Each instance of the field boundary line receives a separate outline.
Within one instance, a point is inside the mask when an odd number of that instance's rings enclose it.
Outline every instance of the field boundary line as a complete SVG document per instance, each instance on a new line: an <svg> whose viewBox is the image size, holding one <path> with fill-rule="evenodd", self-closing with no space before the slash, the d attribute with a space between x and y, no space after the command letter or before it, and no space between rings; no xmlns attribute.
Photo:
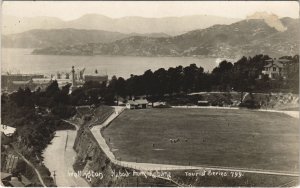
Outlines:
<svg viewBox="0 0 300 188"><path fill-rule="evenodd" d="M196 106L171 106L172 108L189 109L222 109L235 110L239 110L243 108L235 107L227 107L211 106L198 106L194 105ZM285 114L291 117L299 119L299 116L300 112L298 111L285 111L281 110L263 109L258 109L254 110L248 109L252 111L263 112L272 112Z"/></svg>

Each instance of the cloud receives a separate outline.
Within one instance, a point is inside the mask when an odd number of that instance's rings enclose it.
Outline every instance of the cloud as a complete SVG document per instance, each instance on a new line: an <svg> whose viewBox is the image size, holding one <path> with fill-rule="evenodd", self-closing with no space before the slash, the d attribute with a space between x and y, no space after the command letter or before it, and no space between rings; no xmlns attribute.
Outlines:
<svg viewBox="0 0 300 188"><path fill-rule="evenodd" d="M281 32L285 31L287 29L282 23L278 16L274 14L270 14L266 12L257 12L252 15L248 16L247 15L247 19L263 19L266 23L267 24L271 27L272 27Z"/></svg>

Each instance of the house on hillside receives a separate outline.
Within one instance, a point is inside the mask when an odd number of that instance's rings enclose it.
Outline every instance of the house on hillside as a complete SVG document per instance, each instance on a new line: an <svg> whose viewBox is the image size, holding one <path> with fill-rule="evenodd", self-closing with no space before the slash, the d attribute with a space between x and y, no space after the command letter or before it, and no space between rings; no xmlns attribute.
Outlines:
<svg viewBox="0 0 300 188"><path fill-rule="evenodd" d="M267 60L268 64L264 66L264 70L262 72L263 75L269 75L267 76L271 79L283 78L286 78L285 66L288 61L289 63L289 60L283 59L269 59L271 60Z"/></svg>
<svg viewBox="0 0 300 188"><path fill-rule="evenodd" d="M1 158L4 159L6 155L5 152L6 149L10 147L9 145L14 141L13 136L12 136L15 132L16 130L17 129L9 126L3 125L1 123L0 131L1 137L0 135L1 139ZM5 165L4 166L5 160L1 160L1 170L3 170Z"/></svg>
<svg viewBox="0 0 300 188"><path fill-rule="evenodd" d="M11 173L1 172L0 171L1 179L1 184L4 186L8 186L11 184L7 183L11 180L12 174Z"/></svg>
<svg viewBox="0 0 300 188"><path fill-rule="evenodd" d="M145 99L138 99L136 100L131 100L127 101L126 106L127 109L143 109L147 108L148 101Z"/></svg>
<svg viewBox="0 0 300 188"><path fill-rule="evenodd" d="M20 181L19 180L17 177L11 177L11 179L8 183L8 186L13 187L25 187L23 183Z"/></svg>
<svg viewBox="0 0 300 188"><path fill-rule="evenodd" d="M6 136L10 137L11 136L13 135L16 130L16 128L5 125L2 125L1 123L0 132L1 132Z"/></svg>
<svg viewBox="0 0 300 188"><path fill-rule="evenodd" d="M4 186L11 187L31 187L33 185L31 181L26 178L26 177L22 175L19 177L15 177L11 175L13 174L2 172L1 173L1 182Z"/></svg>

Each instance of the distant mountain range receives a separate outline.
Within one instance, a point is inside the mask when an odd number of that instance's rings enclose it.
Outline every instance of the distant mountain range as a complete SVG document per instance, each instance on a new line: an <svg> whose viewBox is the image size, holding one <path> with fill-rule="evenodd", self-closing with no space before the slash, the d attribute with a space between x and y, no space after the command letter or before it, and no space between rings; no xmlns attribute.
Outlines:
<svg viewBox="0 0 300 188"><path fill-rule="evenodd" d="M274 21L259 18L257 19L250 19L244 20L228 25L216 25L203 29L191 31L177 36L163 37L133 36L125 38L109 43L93 43L80 45L61 47L55 46L36 50L32 53L38 54L75 55L93 55L97 54L112 55L154 56L197 56L234 58L244 55L266 54L273 56L294 55L299 53L299 19L285 18L278 19Z"/></svg>
<svg viewBox="0 0 300 188"><path fill-rule="evenodd" d="M143 34L150 33L165 33L169 35L178 35L193 30L206 28L216 24L230 24L238 21L241 19L218 17L219 16L202 15L175 17L152 18L136 17L111 18L98 14L87 14L75 20L65 21L57 18L49 17L31 17L20 18L12 16L3 15L2 32L5 35L19 33L35 29L58 29L67 28L91 30L100 30L124 33L128 34L133 33L139 33Z"/></svg>
<svg viewBox="0 0 300 188"><path fill-rule="evenodd" d="M47 30L41 29L36 29L16 34L4 35L2 37L2 46L12 48L43 48L51 46L59 47L69 45L77 45L89 43L110 43L122 39L133 36L161 37L169 37L169 35L162 33L155 33L143 34L133 33L127 34L116 32L105 31L99 30L92 30L74 29L69 28L65 29L51 29Z"/></svg>

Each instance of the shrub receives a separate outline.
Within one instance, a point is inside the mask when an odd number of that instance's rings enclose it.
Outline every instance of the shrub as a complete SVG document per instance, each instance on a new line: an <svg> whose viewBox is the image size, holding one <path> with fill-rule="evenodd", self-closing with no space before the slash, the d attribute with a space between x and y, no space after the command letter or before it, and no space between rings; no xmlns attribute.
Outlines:
<svg viewBox="0 0 300 188"><path fill-rule="evenodd" d="M75 115L76 113L76 109L72 106L62 105L58 105L52 108L52 113L55 115L59 116L61 118L69 118Z"/></svg>
<svg viewBox="0 0 300 188"><path fill-rule="evenodd" d="M240 106L241 107L245 107L251 109L256 109L260 108L260 104L256 101L252 99L248 99L250 100L247 100L241 103Z"/></svg>

